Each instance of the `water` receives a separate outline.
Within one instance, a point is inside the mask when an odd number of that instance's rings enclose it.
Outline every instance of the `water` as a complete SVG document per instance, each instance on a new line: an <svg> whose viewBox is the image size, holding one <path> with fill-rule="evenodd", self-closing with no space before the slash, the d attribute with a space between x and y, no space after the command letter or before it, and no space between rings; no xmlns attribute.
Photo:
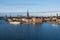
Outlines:
<svg viewBox="0 0 60 40"><path fill-rule="evenodd" d="M3 21L5 20L0 20L0 40L60 40L60 25L56 24L52 24L45 22L41 24L22 24L16 25L8 24L10 23Z"/></svg>

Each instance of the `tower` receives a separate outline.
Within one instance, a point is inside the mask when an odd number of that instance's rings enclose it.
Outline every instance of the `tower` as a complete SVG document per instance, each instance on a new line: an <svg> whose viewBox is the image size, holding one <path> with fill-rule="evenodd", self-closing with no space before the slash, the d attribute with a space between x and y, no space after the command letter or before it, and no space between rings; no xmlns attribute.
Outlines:
<svg viewBox="0 0 60 40"><path fill-rule="evenodd" d="M29 13L27 9L27 17L29 17Z"/></svg>
<svg viewBox="0 0 60 40"><path fill-rule="evenodd" d="M56 15L58 19L58 12Z"/></svg>

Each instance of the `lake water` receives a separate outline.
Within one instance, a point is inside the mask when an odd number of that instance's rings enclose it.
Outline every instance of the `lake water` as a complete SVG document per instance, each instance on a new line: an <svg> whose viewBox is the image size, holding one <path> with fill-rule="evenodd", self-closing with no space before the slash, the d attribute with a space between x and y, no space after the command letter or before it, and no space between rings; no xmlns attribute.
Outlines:
<svg viewBox="0 0 60 40"><path fill-rule="evenodd" d="M21 24L17 25L9 24L10 23L3 21L5 20L0 20L0 40L60 40L60 25L56 24L52 24L45 22L41 24Z"/></svg>

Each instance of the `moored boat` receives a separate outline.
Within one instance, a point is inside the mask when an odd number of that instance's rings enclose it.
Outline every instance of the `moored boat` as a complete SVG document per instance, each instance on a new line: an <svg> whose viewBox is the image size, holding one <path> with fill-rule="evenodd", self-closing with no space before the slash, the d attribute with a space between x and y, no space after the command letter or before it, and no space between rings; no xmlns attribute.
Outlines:
<svg viewBox="0 0 60 40"><path fill-rule="evenodd" d="M21 23L19 22L8 22L11 24L17 25Z"/></svg>

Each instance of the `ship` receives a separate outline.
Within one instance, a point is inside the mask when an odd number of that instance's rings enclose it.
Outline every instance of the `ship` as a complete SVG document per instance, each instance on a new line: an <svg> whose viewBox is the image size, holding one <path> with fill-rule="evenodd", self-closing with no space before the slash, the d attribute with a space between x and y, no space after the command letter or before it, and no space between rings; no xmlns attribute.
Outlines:
<svg viewBox="0 0 60 40"><path fill-rule="evenodd" d="M20 24L20 21L15 18L11 19L8 18L7 21L8 22L11 24L18 25L16 24Z"/></svg>

